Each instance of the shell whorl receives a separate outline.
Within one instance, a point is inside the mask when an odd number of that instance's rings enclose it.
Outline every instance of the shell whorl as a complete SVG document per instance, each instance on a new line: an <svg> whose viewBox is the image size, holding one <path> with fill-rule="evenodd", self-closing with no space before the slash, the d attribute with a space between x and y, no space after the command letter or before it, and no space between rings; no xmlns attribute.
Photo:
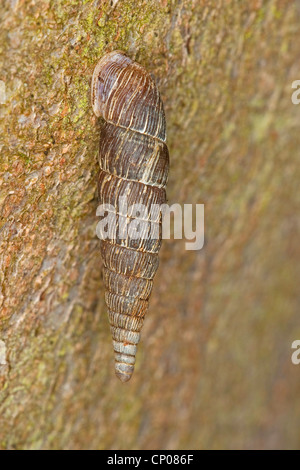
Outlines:
<svg viewBox="0 0 300 470"><path fill-rule="evenodd" d="M137 239L128 235L124 238L117 235L108 240L101 240L101 251L104 267L103 274L106 291L105 295L115 354L115 364L116 374L122 382L128 381L133 373L137 346L152 289L153 279L158 267L158 254L161 243L161 217L159 206L166 202L165 186L167 182L169 165L169 156L166 144L166 125L163 104L157 87L150 74L141 66L119 51L115 51L104 56L95 67L92 82L92 104L95 115L104 117L105 122L101 129L99 156L100 171L98 185L99 201L103 204L110 204L115 208L118 215L118 229L120 224L134 218L139 221L141 233L144 229L146 236ZM141 215L137 217L129 211L124 213L117 203L122 196L127 196L128 208L138 203L150 209L146 220ZM154 237L146 231L150 220L158 230L158 237Z"/></svg>

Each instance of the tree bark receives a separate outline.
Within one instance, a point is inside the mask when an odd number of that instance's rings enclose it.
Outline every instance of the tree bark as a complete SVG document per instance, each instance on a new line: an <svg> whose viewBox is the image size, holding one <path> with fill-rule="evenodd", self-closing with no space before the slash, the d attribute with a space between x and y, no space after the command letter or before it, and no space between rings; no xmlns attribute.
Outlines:
<svg viewBox="0 0 300 470"><path fill-rule="evenodd" d="M1 0L0 67L0 309L0 449L96 449L299 448L299 369L291 362L292 342L300 338L299 319L299 120L300 106L291 104L292 82L299 79L299 2L284 0L253 1L155 0L83 1L61 0ZM119 48L145 66L156 78L165 103L171 164L168 192L169 203L205 204L205 247L200 251L186 251L185 240L164 240L148 316L143 329L134 376L128 384L121 384L114 375L114 358L105 306L98 238L95 234L97 201L96 197L97 155L100 124L93 115L90 102L91 75L98 59L106 52Z"/></svg>

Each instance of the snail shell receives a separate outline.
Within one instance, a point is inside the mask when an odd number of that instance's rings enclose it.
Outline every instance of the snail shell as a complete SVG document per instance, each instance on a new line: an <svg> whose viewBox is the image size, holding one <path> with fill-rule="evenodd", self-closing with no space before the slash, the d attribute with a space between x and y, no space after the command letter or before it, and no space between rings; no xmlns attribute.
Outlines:
<svg viewBox="0 0 300 470"><path fill-rule="evenodd" d="M147 310L154 277L158 267L158 254L161 244L161 213L157 209L150 211L151 207L158 207L166 202L165 186L167 182L169 166L169 155L166 143L166 124L163 104L157 87L150 74L140 65L129 58L120 51L115 51L104 56L95 67L92 82L92 104L94 113L104 118L105 122L101 129L99 156L100 171L98 185L99 200L101 204L110 204L115 208L119 218L118 224L132 218L133 214L123 212L119 205L120 196L126 196L128 208L135 204L142 204L148 208L148 219L138 218L142 232L144 227L146 232L149 222L157 226L159 237L151 237L151 233L142 238L137 239L128 235L124 238L117 236L101 240L101 251L104 267L103 275L106 291L105 295L115 354L115 364L116 374L122 382L128 381L133 373L137 346L140 339L140 333Z"/></svg>

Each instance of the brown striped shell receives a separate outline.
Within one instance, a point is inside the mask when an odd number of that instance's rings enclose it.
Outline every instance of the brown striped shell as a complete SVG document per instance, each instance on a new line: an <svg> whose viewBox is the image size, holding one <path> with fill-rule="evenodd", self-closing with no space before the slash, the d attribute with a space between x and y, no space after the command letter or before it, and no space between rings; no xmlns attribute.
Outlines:
<svg viewBox="0 0 300 470"><path fill-rule="evenodd" d="M166 125L163 104L157 87L150 74L141 66L119 51L104 55L95 68L92 81L92 102L94 113L104 118L105 122L101 130L99 156L100 172L98 186L100 204L111 204L116 210L119 216L119 224L123 219L134 216L129 212L123 213L118 204L119 196L127 196L128 208L133 204L143 204L150 210L153 204L158 206L166 202L165 186L167 182L169 165L169 156L166 144ZM158 254L161 243L161 215L159 210L153 210L148 219L158 226L159 238L153 238L149 235L144 239L136 239L132 237L121 238L117 236L101 241L101 251L104 267L104 280L106 291L105 295L115 354L115 364L116 374L122 382L128 381L133 373L136 353L136 347L140 339L140 333L147 310L154 277L158 267ZM148 224L140 217L140 225Z"/></svg>

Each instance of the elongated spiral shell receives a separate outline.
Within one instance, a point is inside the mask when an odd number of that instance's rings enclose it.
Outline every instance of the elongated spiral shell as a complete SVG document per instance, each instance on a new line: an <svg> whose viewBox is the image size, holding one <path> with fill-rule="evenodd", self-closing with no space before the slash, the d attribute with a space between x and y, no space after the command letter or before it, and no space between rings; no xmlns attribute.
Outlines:
<svg viewBox="0 0 300 470"><path fill-rule="evenodd" d="M117 227L134 219L138 221L140 233L145 232L143 237L137 238L128 234L124 238L117 234L101 241L101 251L104 267L105 295L115 354L115 364L116 374L122 382L128 381L133 373L137 346L140 339L140 333L147 310L154 277L158 267L158 254L161 243L161 214L158 206L166 202L165 186L167 182L169 165L169 156L166 144L166 124L162 101L157 87L150 74L142 67L119 51L104 55L95 68L92 81L92 104L95 115L104 117L105 122L101 130L99 157L100 170L98 186L100 204L109 204L115 208L118 215ZM146 219L139 213L137 217L130 209L135 204L142 204L148 209ZM127 211L120 207L120 197L127 196ZM149 221L157 230L158 236L149 231Z"/></svg>

